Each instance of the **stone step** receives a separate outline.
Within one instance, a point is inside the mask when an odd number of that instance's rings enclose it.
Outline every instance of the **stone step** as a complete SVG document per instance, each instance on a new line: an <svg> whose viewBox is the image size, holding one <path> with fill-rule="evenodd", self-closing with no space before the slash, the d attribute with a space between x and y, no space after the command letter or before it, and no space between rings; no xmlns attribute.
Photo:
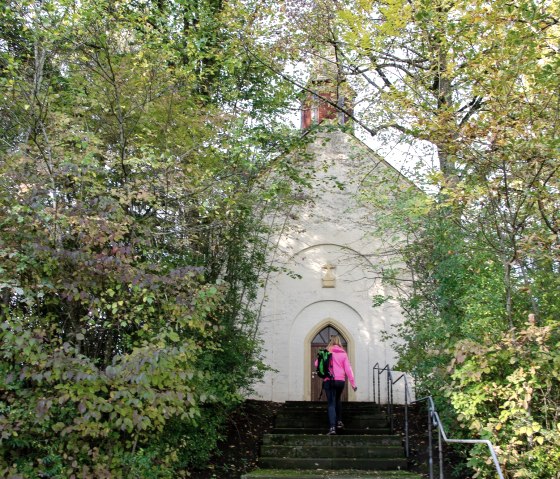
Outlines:
<svg viewBox="0 0 560 479"><path fill-rule="evenodd" d="M311 414L319 412L325 412L327 409L327 403L320 403L320 404L307 407L300 406L296 407L285 407L279 412L288 414L309 413ZM342 403L342 410L345 412L350 412L353 414L369 414L386 416L386 411L380 409L376 407L364 407L360 406L352 407L349 405L352 403Z"/></svg>
<svg viewBox="0 0 560 479"><path fill-rule="evenodd" d="M400 436L391 433L386 416L376 403L343 403L343 420L346 426L335 435L327 435L327 402L313 402L291 401L286 403L276 417L274 429L263 437L259 460L259 469L242 477L248 479L281 477L285 479L319 479L342 478L346 479L363 478L390 479L398 477L416 479L421 476L406 473L407 464Z"/></svg>
<svg viewBox="0 0 560 479"><path fill-rule="evenodd" d="M292 414L303 413L308 413L312 414L318 412L325 412L327 409L327 403L322 404L317 406L309 407L285 407L279 412L284 413ZM345 412L350 412L353 414L370 414L386 416L386 412L377 408L365 407L350 407L348 403L342 403L342 410Z"/></svg>
<svg viewBox="0 0 560 479"><path fill-rule="evenodd" d="M339 479L422 479L421 475L410 473L406 471L393 471L359 470L339 470L335 471L331 470L264 470L258 469L242 476L242 479Z"/></svg>
<svg viewBox="0 0 560 479"><path fill-rule="evenodd" d="M325 401L289 401L284 404L283 410L288 411L301 411L326 410L327 402ZM342 405L343 411L362 412L381 413L385 411L385 407L372 402L343 402Z"/></svg>
<svg viewBox="0 0 560 479"><path fill-rule="evenodd" d="M373 457L367 458L343 457L313 457L289 458L261 456L258 461L259 467L266 469L289 469L293 468L300 469L331 469L335 470L340 469L377 470L405 470L407 466L407 462L405 458L377 458Z"/></svg>
<svg viewBox="0 0 560 479"><path fill-rule="evenodd" d="M384 435L342 435L338 434L336 435L294 434L265 434L263 437L263 445L280 445L303 446L376 446L384 445L387 446L398 446L402 445L402 440L400 436L388 434Z"/></svg>
<svg viewBox="0 0 560 479"><path fill-rule="evenodd" d="M287 407L295 407L299 406L304 407L311 407L317 405L322 405L327 403L325 396L322 401L291 400L285 401L284 406ZM378 403L371 401L343 401L343 405L348 405L356 407L383 407L383 405L380 406Z"/></svg>
<svg viewBox="0 0 560 479"><path fill-rule="evenodd" d="M307 414L311 416L317 416L327 413L327 406L326 404L321 407L308 409L302 408L286 408L279 411L279 415L291 417L297 416L299 414ZM357 409L355 410L342 406L343 415L352 415L370 417L382 418L387 419L387 416L385 412L372 409Z"/></svg>
<svg viewBox="0 0 560 479"><path fill-rule="evenodd" d="M296 427L311 428L324 427L328 421L327 412L325 410L315 414L303 414L295 415L283 413L277 415L275 422L275 428ZM369 414L351 414L344 410L343 421L346 428L355 429L363 429L388 428L388 423L387 418L381 415Z"/></svg>
<svg viewBox="0 0 560 479"><path fill-rule="evenodd" d="M316 446L268 445L263 445L261 449L261 455L265 457L290 458L356 458L393 458L398 457L402 458L402 446L377 446L373 445L361 446L342 446L338 445L324 446Z"/></svg>
<svg viewBox="0 0 560 479"><path fill-rule="evenodd" d="M278 412L275 422L275 427L280 428L284 428L288 427L297 428L303 427L318 428L323 427L327 421L327 407L326 403L316 402L299 402L293 401L285 404L283 408ZM344 403L342 407L343 419L346 427L350 429L361 429L384 428L388 427L388 419L385 413L374 403Z"/></svg>
<svg viewBox="0 0 560 479"><path fill-rule="evenodd" d="M321 434L326 435L329 428L323 425L322 427L310 428L293 428L289 427L285 428L275 428L271 431L275 434L315 434L319 435ZM371 428L351 429L346 427L336 434L341 436L348 435L387 435L391 434L390 428Z"/></svg>

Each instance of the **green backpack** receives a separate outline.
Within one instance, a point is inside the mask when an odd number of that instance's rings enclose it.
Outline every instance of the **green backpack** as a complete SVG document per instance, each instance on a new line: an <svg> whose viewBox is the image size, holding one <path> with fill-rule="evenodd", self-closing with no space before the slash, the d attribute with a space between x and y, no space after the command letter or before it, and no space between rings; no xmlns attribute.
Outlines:
<svg viewBox="0 0 560 479"><path fill-rule="evenodd" d="M317 364L316 371L317 375L321 378L328 378L333 379L332 368L332 354L325 349L320 349L317 354Z"/></svg>

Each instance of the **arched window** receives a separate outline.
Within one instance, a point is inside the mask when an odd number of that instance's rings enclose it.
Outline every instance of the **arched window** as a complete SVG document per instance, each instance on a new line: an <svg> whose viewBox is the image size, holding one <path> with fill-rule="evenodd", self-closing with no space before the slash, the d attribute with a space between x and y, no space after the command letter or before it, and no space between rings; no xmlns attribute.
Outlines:
<svg viewBox="0 0 560 479"><path fill-rule="evenodd" d="M342 346L346 348L347 342L343 335L331 325L329 325L323 329L313 338L312 342L312 346L319 345L326 345L329 343L331 335L339 335L341 339Z"/></svg>

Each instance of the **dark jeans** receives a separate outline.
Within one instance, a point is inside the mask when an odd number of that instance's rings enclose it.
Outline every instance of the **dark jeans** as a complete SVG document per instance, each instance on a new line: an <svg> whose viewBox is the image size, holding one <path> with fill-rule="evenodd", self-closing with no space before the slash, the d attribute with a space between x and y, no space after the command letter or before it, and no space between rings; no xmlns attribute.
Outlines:
<svg viewBox="0 0 560 479"><path fill-rule="evenodd" d="M328 409L329 427L331 428L336 427L337 422L341 420L341 414L342 410L341 405L341 397L346 381L334 380L323 381L323 390L325 391L328 403Z"/></svg>

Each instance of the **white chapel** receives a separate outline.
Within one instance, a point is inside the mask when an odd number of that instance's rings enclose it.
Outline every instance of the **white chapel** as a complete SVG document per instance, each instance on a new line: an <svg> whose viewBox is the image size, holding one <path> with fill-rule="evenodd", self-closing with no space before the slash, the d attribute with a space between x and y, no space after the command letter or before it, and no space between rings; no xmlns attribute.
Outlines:
<svg viewBox="0 0 560 479"><path fill-rule="evenodd" d="M281 402L289 400L318 400L321 389L321 380L315 376L313 363L318 349L327 345L331 334L340 334L353 368L358 387L356 392L345 388L346 401L372 401L373 366L394 365L398 358L389 341L383 341L384 334L394 332L395 326L404 320L397 299L390 299L379 306L374 306L374 299L379 296L394 298L398 294L380 281L381 272L386 268L399 268L399 261L391 253L389 244L372 233L379 212L361 200L362 190L372 176L394 191L411 187L411 183L348 130L333 128L334 123L346 123L348 119L331 105L310 94L302 108L302 126L304 130L314 123L330 125L318 134L307 149L316 172L305 203L278 224L272 261L277 272L270 275L263 291L264 298L258 333L263 343L265 363L272 369L255 388L254 398ZM312 85L314 91L351 111L352 98L343 98L339 81L336 86L328 76L316 75Z"/></svg>

